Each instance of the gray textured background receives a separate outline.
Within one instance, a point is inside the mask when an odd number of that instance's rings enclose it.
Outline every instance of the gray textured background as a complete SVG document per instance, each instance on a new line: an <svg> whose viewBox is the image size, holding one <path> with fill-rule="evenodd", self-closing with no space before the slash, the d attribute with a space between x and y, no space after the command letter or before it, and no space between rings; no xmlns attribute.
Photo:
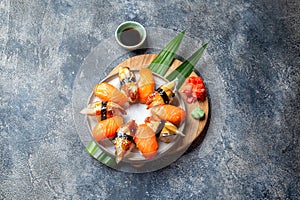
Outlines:
<svg viewBox="0 0 300 200"><path fill-rule="evenodd" d="M269 0L243 1L232 0L226 1L144 1L132 2L128 1L40 0L0 0L0 125L0 199L277 199L300 199L300 146L299 142L300 126L300 2L296 0L278 1ZM207 134L201 143L193 145L191 149L178 160L167 167L155 172L143 174L132 174L115 171L101 164L84 152L84 147L76 131L72 115L72 101L73 85L78 71L86 56L102 41L112 36L117 25L126 20L135 20L148 27L160 27L176 31L187 29L187 34L202 41L211 40L205 55L210 57L215 67L211 74L221 78L216 79L214 85L219 86L217 91L210 90L211 95L217 92L220 98L212 105L220 110L220 114L213 115ZM210 74L208 66L206 72Z"/></svg>

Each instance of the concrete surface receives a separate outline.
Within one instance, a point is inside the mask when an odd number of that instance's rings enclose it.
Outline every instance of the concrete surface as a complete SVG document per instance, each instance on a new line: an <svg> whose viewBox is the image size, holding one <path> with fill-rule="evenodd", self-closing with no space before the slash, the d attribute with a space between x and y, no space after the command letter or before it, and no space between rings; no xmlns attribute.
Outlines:
<svg viewBox="0 0 300 200"><path fill-rule="evenodd" d="M178 1L135 1L31 0L0 0L0 134L0 199L300 199L300 146L299 141L300 121L300 2L291 0L285 1L276 0L248 1L231 0L227 1ZM196 66L202 74L208 77L207 83L211 98L213 110L209 127L205 137L199 142L195 144L179 159L167 167L155 172L140 174L125 173L113 170L95 160L84 151L84 147L76 131L72 113L72 98L74 81L82 63L89 53L102 42L113 36L115 28L124 20L136 20L146 27L155 27L169 29L176 32L186 29L187 35L200 41L211 41L206 53L213 66Z"/></svg>

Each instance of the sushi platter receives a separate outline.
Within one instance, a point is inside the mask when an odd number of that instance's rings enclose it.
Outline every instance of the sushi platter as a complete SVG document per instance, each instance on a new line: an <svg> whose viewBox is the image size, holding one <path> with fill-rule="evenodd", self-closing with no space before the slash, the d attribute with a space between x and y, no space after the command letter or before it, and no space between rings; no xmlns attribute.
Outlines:
<svg viewBox="0 0 300 200"><path fill-rule="evenodd" d="M112 130L115 134L106 138L96 139L100 137L95 135L93 129L97 126L98 120L93 116L86 116L86 122L89 130L91 137L97 145L97 148L101 149L103 154L117 161L115 164L107 164L108 166L121 171L138 172L153 171L161 168L171 163L180 157L197 137L202 133L208 122L209 110L208 96L204 101L198 101L195 103L187 103L185 99L185 94L182 93L181 89L184 85L180 88L176 88L173 95L174 97L172 105L176 108L182 108L185 114L184 119L177 124L178 132L183 133L182 135L173 135L171 140L166 143L153 138L158 141L155 153L143 153L142 147L137 148L137 140L133 140L133 136L128 133L126 138L122 132L122 137L117 137L117 130ZM146 68L157 55L155 54L145 54L143 55L135 56L125 60L117 65L100 83L111 84L117 88L121 88L119 73L121 68L126 67L135 75L135 79L140 79L140 71L142 68ZM151 115L150 109L147 109L145 104L137 103L131 103L124 107L126 114L122 116L122 121L118 126L118 130L127 123L133 128L131 121L134 121L135 129L141 125L144 125L144 120ZM132 140L130 148L117 151L116 138L120 139L123 138L127 139L131 138ZM199 108L204 111L205 115L200 121L191 116L191 112L196 108ZM156 88L169 82L165 78L153 73ZM89 105L102 99L95 95L95 87L88 100L87 105ZM176 59L171 65L168 73L169 73L183 62ZM98 130L100 130L101 134L107 125L101 126ZM194 71L190 76L198 76ZM124 147L124 142L119 145L119 147ZM173 113L171 109L167 114ZM129 130L127 127L123 130Z"/></svg>

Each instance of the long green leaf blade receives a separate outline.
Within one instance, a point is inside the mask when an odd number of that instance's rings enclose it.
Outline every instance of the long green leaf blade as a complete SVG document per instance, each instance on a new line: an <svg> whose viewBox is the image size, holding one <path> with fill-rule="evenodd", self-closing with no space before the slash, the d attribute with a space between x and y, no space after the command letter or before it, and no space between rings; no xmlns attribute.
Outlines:
<svg viewBox="0 0 300 200"><path fill-rule="evenodd" d="M150 64L148 67L149 69L158 74L162 76L164 76L168 70L174 58L183 38L185 34L185 30L180 33L167 44L166 47L161 50L157 56Z"/></svg>
<svg viewBox="0 0 300 200"><path fill-rule="evenodd" d="M178 84L177 85L179 89L183 83L185 80L192 72L195 66L201 57L208 44L208 42L207 42L190 57L186 60L179 66L166 77L169 81L171 81L175 79L177 76L178 80Z"/></svg>
<svg viewBox="0 0 300 200"><path fill-rule="evenodd" d="M87 152L93 157L97 160L108 166L112 167L112 166L116 165L115 159L109 156L98 147L95 141L92 140L87 146L85 150Z"/></svg>

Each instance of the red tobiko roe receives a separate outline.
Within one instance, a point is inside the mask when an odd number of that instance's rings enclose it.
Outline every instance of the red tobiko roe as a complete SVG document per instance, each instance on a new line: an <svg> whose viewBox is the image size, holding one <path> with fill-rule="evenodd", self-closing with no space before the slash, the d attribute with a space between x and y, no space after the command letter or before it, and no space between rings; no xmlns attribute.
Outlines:
<svg viewBox="0 0 300 200"><path fill-rule="evenodd" d="M192 103L198 100L201 101L205 101L205 99L207 95L205 86L201 77L194 76L190 76L192 77L187 78L186 83L187 83L183 89L182 92L186 94L187 98L186 99L187 103Z"/></svg>

